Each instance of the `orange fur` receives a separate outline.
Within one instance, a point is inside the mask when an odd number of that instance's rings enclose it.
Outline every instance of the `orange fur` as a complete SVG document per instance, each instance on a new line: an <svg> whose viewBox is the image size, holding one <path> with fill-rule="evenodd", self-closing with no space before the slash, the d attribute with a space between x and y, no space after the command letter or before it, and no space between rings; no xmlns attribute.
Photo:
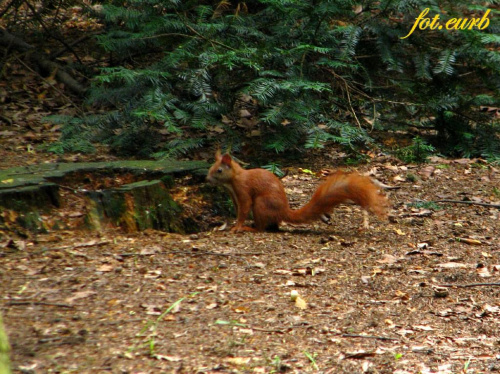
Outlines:
<svg viewBox="0 0 500 374"><path fill-rule="evenodd" d="M263 169L255 169L245 170L227 154L222 155L217 151L216 160L208 172L207 179L210 183L226 187L229 191L237 212L237 222L231 231L263 231L267 229L278 229L280 222L299 223L307 223L321 218L326 214L330 213L335 206L342 203L353 202L382 219L386 218L387 201L386 197L379 193L377 188L369 178L356 173L349 173L338 171L328 177L317 189L308 203L298 210L291 210L281 181L272 173ZM252 210L255 223L255 229L244 225L250 211Z"/></svg>

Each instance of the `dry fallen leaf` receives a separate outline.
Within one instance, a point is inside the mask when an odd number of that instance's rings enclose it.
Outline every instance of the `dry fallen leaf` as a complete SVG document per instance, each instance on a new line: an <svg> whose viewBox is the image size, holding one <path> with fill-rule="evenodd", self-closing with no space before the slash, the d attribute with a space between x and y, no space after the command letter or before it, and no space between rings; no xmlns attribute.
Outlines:
<svg viewBox="0 0 500 374"><path fill-rule="evenodd" d="M102 265L96 269L97 271L102 272L111 272L114 268L114 266L110 264L104 264Z"/></svg>
<svg viewBox="0 0 500 374"><path fill-rule="evenodd" d="M140 254L143 255L152 255L161 252L161 250L159 246L148 246L146 247L141 249Z"/></svg>
<svg viewBox="0 0 500 374"><path fill-rule="evenodd" d="M496 314L500 312L500 307L496 306L492 306L488 304L486 304L483 306L483 310L488 313L492 313Z"/></svg>
<svg viewBox="0 0 500 374"><path fill-rule="evenodd" d="M238 332L249 336L253 336L254 334L254 330L250 328L238 328L237 330Z"/></svg>
<svg viewBox="0 0 500 374"><path fill-rule="evenodd" d="M446 287L434 286L433 289L435 298L436 297L443 298L448 296L449 294L449 289Z"/></svg>
<svg viewBox="0 0 500 374"><path fill-rule="evenodd" d="M371 277L369 276L361 276L361 282L364 284L369 284L371 281Z"/></svg>
<svg viewBox="0 0 500 374"><path fill-rule="evenodd" d="M472 162L476 162L476 159L473 159L464 158L460 159L456 159L451 162L462 165L468 165L472 163Z"/></svg>
<svg viewBox="0 0 500 374"><path fill-rule="evenodd" d="M408 300L410 299L410 295L409 297L408 293L398 290L396 290L395 294L397 298L399 298L403 300Z"/></svg>
<svg viewBox="0 0 500 374"><path fill-rule="evenodd" d="M77 292L70 297L65 299L66 302L70 304L71 304L76 300L89 297L90 296L97 294L97 292L89 290L87 291L83 291Z"/></svg>
<svg viewBox="0 0 500 374"><path fill-rule="evenodd" d="M383 264L387 264L391 265L397 262L399 260L396 257L389 254L384 254L380 260L377 260L377 262Z"/></svg>
<svg viewBox="0 0 500 374"><path fill-rule="evenodd" d="M423 331L434 331L434 329L432 327L424 325L417 325L413 326L413 329Z"/></svg>
<svg viewBox="0 0 500 374"><path fill-rule="evenodd" d="M249 357L230 357L225 359L226 362L237 365L244 365L248 364L251 360L251 358Z"/></svg>
<svg viewBox="0 0 500 374"><path fill-rule="evenodd" d="M181 308L181 304L183 303L180 302L179 302L175 303L175 304L170 311L170 314L175 314L180 312Z"/></svg>
<svg viewBox="0 0 500 374"><path fill-rule="evenodd" d="M406 337L406 335L411 335L415 334L415 331L410 329L405 329L403 328L396 331L395 330L396 334L400 335L404 337Z"/></svg>
<svg viewBox="0 0 500 374"><path fill-rule="evenodd" d="M372 366L373 368L373 363L372 363L368 361L364 361L362 365L362 369L364 373L367 373L371 368Z"/></svg>
<svg viewBox="0 0 500 374"><path fill-rule="evenodd" d="M489 278L493 276L492 275L486 266L482 267L480 267L476 270L478 275L481 277L485 278Z"/></svg>
<svg viewBox="0 0 500 374"><path fill-rule="evenodd" d="M467 244L474 245L480 245L483 243L480 241L475 239L465 238L458 238L459 241Z"/></svg>
<svg viewBox="0 0 500 374"><path fill-rule="evenodd" d="M298 296L295 300L295 305L300 309L305 310L307 307L307 303L302 297Z"/></svg>
<svg viewBox="0 0 500 374"><path fill-rule="evenodd" d="M278 269L273 272L274 274L283 275L291 275L292 273L292 271L283 269Z"/></svg>
<svg viewBox="0 0 500 374"><path fill-rule="evenodd" d="M447 262L449 263L444 263L438 264L438 267L447 269L460 268L466 268L470 266L468 265L463 263L453 262Z"/></svg>
<svg viewBox="0 0 500 374"><path fill-rule="evenodd" d="M372 351L368 351L360 350L361 351L351 352L347 352L345 355L346 358L357 359L365 358L366 357L372 357L376 355L376 353Z"/></svg>
<svg viewBox="0 0 500 374"><path fill-rule="evenodd" d="M424 179L428 179L433 175L435 171L435 167L433 166L426 166L428 167L424 167L419 173L421 175L422 175Z"/></svg>
<svg viewBox="0 0 500 374"><path fill-rule="evenodd" d="M240 306L235 308L232 310L236 313L243 314L248 312L249 310L248 308L243 306Z"/></svg>
<svg viewBox="0 0 500 374"><path fill-rule="evenodd" d="M160 305L152 304L141 304L140 306L146 310L145 314L146 313L148 315L153 315L158 316L156 315L161 315L161 307Z"/></svg>

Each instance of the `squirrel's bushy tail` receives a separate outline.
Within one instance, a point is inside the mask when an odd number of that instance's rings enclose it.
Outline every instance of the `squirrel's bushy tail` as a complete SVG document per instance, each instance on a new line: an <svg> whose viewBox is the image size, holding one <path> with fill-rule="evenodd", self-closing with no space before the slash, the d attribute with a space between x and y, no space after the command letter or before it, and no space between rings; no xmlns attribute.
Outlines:
<svg viewBox="0 0 500 374"><path fill-rule="evenodd" d="M347 173L342 171L336 171L325 180L317 189L308 203L301 208L296 210L289 209L284 221L291 223L305 223L322 218L326 214L330 213L337 204L353 202L384 220L387 216L387 198L379 192L379 188L373 183L369 177L363 176L355 172L351 173Z"/></svg>

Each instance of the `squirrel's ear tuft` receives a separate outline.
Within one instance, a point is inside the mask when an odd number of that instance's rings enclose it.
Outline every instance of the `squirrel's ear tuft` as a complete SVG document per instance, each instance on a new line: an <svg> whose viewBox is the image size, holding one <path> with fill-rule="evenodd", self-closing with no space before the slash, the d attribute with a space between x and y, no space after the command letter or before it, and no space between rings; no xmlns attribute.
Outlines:
<svg viewBox="0 0 500 374"><path fill-rule="evenodd" d="M232 160L230 155L227 153L223 155L221 159L221 163L225 164L229 166L230 166Z"/></svg>
<svg viewBox="0 0 500 374"><path fill-rule="evenodd" d="M220 148L217 148L215 155L215 158L217 161L221 159L221 153Z"/></svg>

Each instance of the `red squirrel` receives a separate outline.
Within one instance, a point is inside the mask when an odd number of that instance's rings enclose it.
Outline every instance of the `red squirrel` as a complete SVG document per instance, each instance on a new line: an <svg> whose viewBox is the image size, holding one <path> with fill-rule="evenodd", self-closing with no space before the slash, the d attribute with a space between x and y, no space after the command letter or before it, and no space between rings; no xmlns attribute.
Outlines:
<svg viewBox="0 0 500 374"><path fill-rule="evenodd" d="M300 224L322 219L332 211L335 206L342 203L353 202L359 205L365 210L374 214L383 219L387 218L387 200L385 196L379 193L378 189L369 177L363 176L355 172L351 173L337 171L329 176L317 189L308 203L301 208L296 210L290 209L283 185L279 179L270 171L258 168L245 170L227 154L222 155L218 149L215 156L216 161L209 170L206 180L211 184L223 186L228 189L237 212L237 218L236 225L230 230L234 232L251 231L277 230L281 222ZM255 223L254 228L243 225L251 209L252 210ZM365 216L364 225L368 223Z"/></svg>

